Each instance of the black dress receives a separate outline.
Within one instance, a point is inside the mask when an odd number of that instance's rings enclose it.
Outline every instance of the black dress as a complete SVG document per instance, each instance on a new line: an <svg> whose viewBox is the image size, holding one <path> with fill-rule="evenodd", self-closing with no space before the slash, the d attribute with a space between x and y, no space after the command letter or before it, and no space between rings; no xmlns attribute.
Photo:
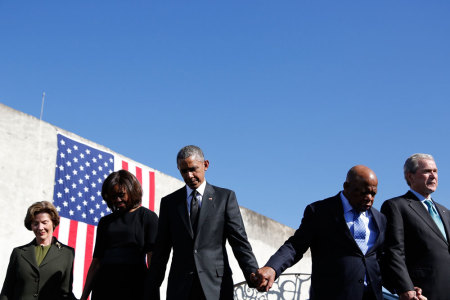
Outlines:
<svg viewBox="0 0 450 300"><path fill-rule="evenodd" d="M144 283L147 271L146 258L146 253L153 250L157 232L158 218L155 213L144 207L140 207L132 212L115 212L100 219L97 230L96 242L93 257L100 260L100 268L97 274L93 285L92 300L115 299L142 299L143 295Z"/></svg>

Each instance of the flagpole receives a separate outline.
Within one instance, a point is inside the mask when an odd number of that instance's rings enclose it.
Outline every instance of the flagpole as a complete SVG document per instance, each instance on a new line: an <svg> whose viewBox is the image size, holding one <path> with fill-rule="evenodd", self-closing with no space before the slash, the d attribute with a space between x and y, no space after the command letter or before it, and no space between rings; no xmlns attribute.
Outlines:
<svg viewBox="0 0 450 300"><path fill-rule="evenodd" d="M42 121L43 112L44 108L45 96L45 90L42 95L41 111L40 116L40 121Z"/></svg>
<svg viewBox="0 0 450 300"><path fill-rule="evenodd" d="M45 90L42 94L41 109L39 122L38 135L38 163L35 165L39 168L38 173L40 169L41 170L42 170L43 164L43 160L42 162L43 157L42 152L42 120L44 108L45 96ZM43 188L42 180L41 176L38 176L38 190L40 195L38 196L42 197L42 200L46 200L48 201L45 196L45 192Z"/></svg>

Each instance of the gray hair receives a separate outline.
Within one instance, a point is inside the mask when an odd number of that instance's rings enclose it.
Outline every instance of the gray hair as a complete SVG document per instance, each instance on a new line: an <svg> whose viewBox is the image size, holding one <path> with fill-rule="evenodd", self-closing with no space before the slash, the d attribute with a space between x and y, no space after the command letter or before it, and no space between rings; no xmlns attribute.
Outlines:
<svg viewBox="0 0 450 300"><path fill-rule="evenodd" d="M179 160L183 160L193 156L194 157L201 161L204 161L204 155L202 151L198 146L193 145L189 145L184 147L178 152L177 157L177 165Z"/></svg>
<svg viewBox="0 0 450 300"><path fill-rule="evenodd" d="M424 160L434 160L433 156L429 154L419 153L417 153L412 155L405 161L404 168L404 173L405 181L406 179L408 185L410 185L410 183L407 178L407 173L412 173L412 174L416 173L417 170L419 166L419 161Z"/></svg>

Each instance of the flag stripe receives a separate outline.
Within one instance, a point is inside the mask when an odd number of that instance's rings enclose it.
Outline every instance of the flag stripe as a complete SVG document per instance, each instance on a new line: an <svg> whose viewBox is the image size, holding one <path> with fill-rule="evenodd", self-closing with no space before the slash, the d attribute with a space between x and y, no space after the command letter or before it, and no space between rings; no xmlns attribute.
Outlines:
<svg viewBox="0 0 450 300"><path fill-rule="evenodd" d="M94 239L95 231L96 227L92 225L87 225L86 240L85 255L84 262L83 283L83 288L85 283L86 278L92 259L94 243Z"/></svg>
<svg viewBox="0 0 450 300"><path fill-rule="evenodd" d="M61 227L57 226L54 230L53 232L53 236L58 239L59 232L59 228Z"/></svg>
<svg viewBox="0 0 450 300"><path fill-rule="evenodd" d="M127 170L128 170L128 163L124 161L122 161L122 169Z"/></svg>
<svg viewBox="0 0 450 300"><path fill-rule="evenodd" d="M153 211L155 211L155 173L153 172L149 172L149 209Z"/></svg>
<svg viewBox="0 0 450 300"><path fill-rule="evenodd" d="M136 175L135 175L139 182L140 182L140 183L142 187L142 170L141 168L136 166Z"/></svg>
<svg viewBox="0 0 450 300"><path fill-rule="evenodd" d="M70 224L69 235L67 244L71 247L75 249L76 247L76 243L78 224L77 224L78 222L74 220L70 220Z"/></svg>
<svg viewBox="0 0 450 300"><path fill-rule="evenodd" d="M86 231L88 224L83 222L71 221L72 222L76 222L77 230L77 234L75 238L76 242L76 245L80 245L76 250L76 256L74 262L74 266L73 275L74 273L73 288L75 290L82 290L83 288L84 268L85 266L86 250L83 246L86 240Z"/></svg>

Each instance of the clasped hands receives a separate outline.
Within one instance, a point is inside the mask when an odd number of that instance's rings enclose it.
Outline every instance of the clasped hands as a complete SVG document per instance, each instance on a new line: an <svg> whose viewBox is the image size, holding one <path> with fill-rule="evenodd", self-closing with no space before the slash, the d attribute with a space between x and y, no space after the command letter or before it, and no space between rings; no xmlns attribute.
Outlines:
<svg viewBox="0 0 450 300"><path fill-rule="evenodd" d="M266 266L257 270L256 273L252 273L250 276L250 280L253 284L256 289L260 292L265 292L269 291L272 286L276 276L275 270L270 267ZM410 291L400 294L400 299L405 299L424 300L428 299L422 294L422 290L418 287L414 287L414 291Z"/></svg>
<svg viewBox="0 0 450 300"><path fill-rule="evenodd" d="M402 300L427 300L427 298L426 297L422 295L422 289L418 287L414 287L414 290L410 291L407 291L403 293L399 294L399 299Z"/></svg>
<svg viewBox="0 0 450 300"><path fill-rule="evenodd" d="M250 276L250 280L253 284L256 289L260 292L267 292L272 286L275 279L276 273L274 269L270 267L266 266L259 269L254 273L253 272Z"/></svg>

